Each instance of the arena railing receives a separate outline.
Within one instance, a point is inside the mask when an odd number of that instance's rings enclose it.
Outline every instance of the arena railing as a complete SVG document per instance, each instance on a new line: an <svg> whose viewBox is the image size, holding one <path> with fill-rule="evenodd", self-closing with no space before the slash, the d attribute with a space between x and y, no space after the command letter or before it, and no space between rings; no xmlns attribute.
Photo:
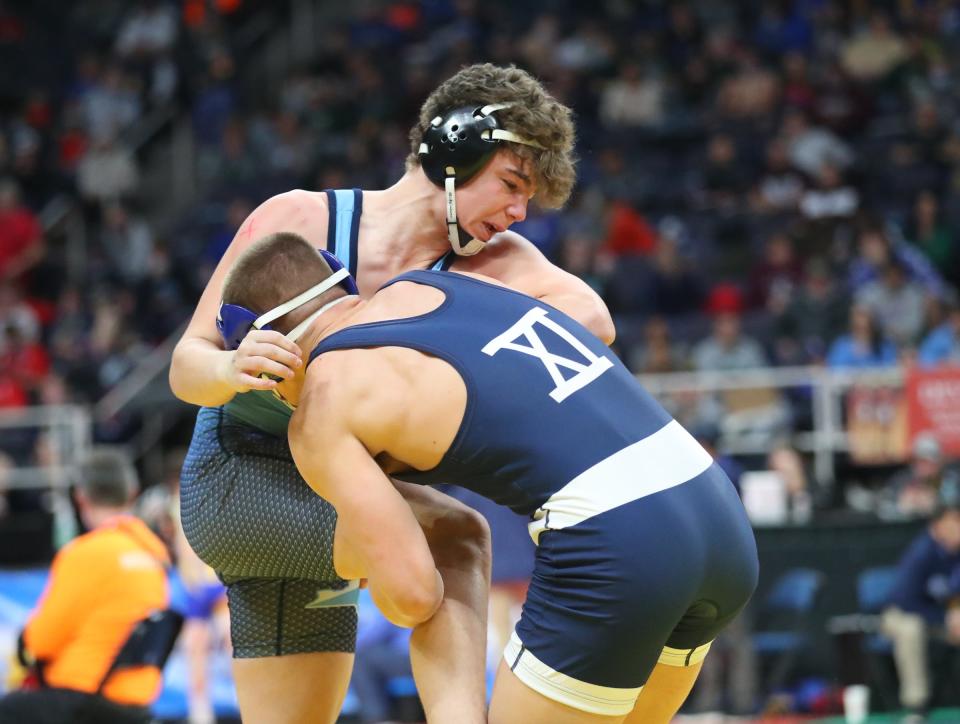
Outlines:
<svg viewBox="0 0 960 724"><path fill-rule="evenodd" d="M49 405L0 410L0 434L9 444L1 447L13 460L29 460L26 464L14 464L2 473L1 489L65 489L72 483L77 464L90 450L92 438L92 420L88 408L78 405Z"/></svg>
<svg viewBox="0 0 960 724"><path fill-rule="evenodd" d="M720 436L719 449L731 454L748 455L765 455L777 439L786 438L798 451L812 455L815 478L821 485L832 486L836 477L836 453L850 452L850 438L844 424L844 397L852 387L902 388L905 377L903 368L846 371L832 370L818 365L724 371L684 372L638 375L640 382L683 422L686 411L691 419L698 417L693 409L712 398L738 398L742 407L731 414L721 400L715 408ZM808 403L812 430L792 433L795 409Z"/></svg>
<svg viewBox="0 0 960 724"><path fill-rule="evenodd" d="M92 448L92 420L89 408L77 405L50 405L0 410L0 438L6 443L0 447L6 456L0 469L0 494L13 490L40 490L50 493L48 504L54 520L53 543L58 547L72 538L77 531L69 494L70 486L75 483L80 463Z"/></svg>
<svg viewBox="0 0 960 724"><path fill-rule="evenodd" d="M817 366L759 368L733 371L684 372L638 375L639 381L679 419L690 427L697 416L689 410L714 397L743 406L732 412L718 403L719 448L724 452L736 455L765 455L778 440L785 439L800 452L812 455L814 476L820 485L832 486L836 478L836 454L850 452L850 437L844 423L845 396L853 387L902 389L905 377L904 370L897 367L879 370L840 371ZM93 411L94 419L103 422L114 416L145 407L144 399L150 398L150 414L159 415L158 396L174 401L164 379L173 348L182 333L180 328L153 351L123 380L97 403ZM132 446L137 457L152 447L167 425L145 426L144 439ZM808 405L809 430L794 432L797 409ZM166 423L175 422L176 416L170 416Z"/></svg>

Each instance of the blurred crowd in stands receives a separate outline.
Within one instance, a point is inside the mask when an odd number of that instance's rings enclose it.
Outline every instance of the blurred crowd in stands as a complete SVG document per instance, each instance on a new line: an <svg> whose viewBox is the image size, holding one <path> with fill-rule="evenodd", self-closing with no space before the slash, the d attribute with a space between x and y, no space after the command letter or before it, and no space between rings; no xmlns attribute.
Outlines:
<svg viewBox="0 0 960 724"><path fill-rule="evenodd" d="M379 0L328 4L311 37L311 58L274 76L254 63L258 30L290 25L293 3L258 0L35 0L28 4L0 0L0 66L17 72L0 74L0 364L0 408L97 401L187 319L210 273L246 215L268 196L294 188L384 188L402 176L408 133L428 92L464 64L482 60L526 67L576 112L579 183L567 209L555 214L532 209L516 229L562 266L602 293L618 323L617 351L635 372L716 371L816 364L849 371L960 362L960 95L960 6L946 0L741 0L480 2L476 0ZM769 389L671 399L672 412L705 443L737 482L744 465L715 447L724 434L765 430L770 454L750 462L784 479L796 522L810 517L810 469L783 436L809 425L791 397ZM852 485L845 503L890 518L930 515L942 503L960 502L960 477L936 439L920 436L907 463L878 495ZM182 169L197 196L185 211L167 204L172 192L151 182L151 158L170 151L169 118L186 119L194 152ZM34 447L0 444L0 467L43 463L42 439ZM73 209L81 226L80 256L55 228L65 208ZM396 661L370 657L357 685L391 676ZM37 496L0 496L0 511L38 503ZM118 441L125 431L99 426L98 440ZM508 575L501 604L506 612L516 601Z"/></svg>
<svg viewBox="0 0 960 724"><path fill-rule="evenodd" d="M312 58L266 86L252 79L239 32L258 11L283 17L287 4L232 0L73 2L0 3L0 60L22 71L5 77L0 90L0 354L9 373L0 383L0 405L97 400L187 317L204 283L244 216L268 195L292 188L385 187L401 175L410 125L426 92L461 65L481 59L527 67L576 112L580 160L578 191L562 213L532 212L517 228L557 262L600 290L618 319L617 351L639 373L815 364L858 370L914 362L928 366L960 358L956 223L960 217L960 128L956 93L960 8L941 1L863 2L832 0L625 2L478 3L473 0L362 2L318 23ZM140 166L146 151L130 149L131 130L163 107L190 114L198 195L190 210L163 224L149 223L164 194L149 196ZM78 275L44 239L42 215L62 195L81 204L86 232L85 262ZM788 406L774 395L743 423L782 431L797 422ZM687 424L726 424L737 406L699 402L693 411L673 410Z"/></svg>

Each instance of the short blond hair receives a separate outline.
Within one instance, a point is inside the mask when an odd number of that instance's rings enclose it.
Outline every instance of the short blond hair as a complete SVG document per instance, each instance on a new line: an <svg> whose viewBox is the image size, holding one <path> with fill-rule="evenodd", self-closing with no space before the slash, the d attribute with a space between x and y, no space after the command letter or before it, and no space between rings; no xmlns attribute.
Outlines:
<svg viewBox="0 0 960 724"><path fill-rule="evenodd" d="M239 255L224 277L222 302L243 307L258 315L262 315L325 280L332 274L332 270L320 252L301 236L288 232L278 232L258 239ZM322 305L347 293L338 285L270 323L272 329L285 334Z"/></svg>
<svg viewBox="0 0 960 724"><path fill-rule="evenodd" d="M539 81L527 72L514 66L501 67L488 63L466 66L435 89L422 105L418 122L410 131L411 151L406 160L407 170L420 166L418 152L424 133L433 118L463 106L482 106L493 103L509 103L513 105L495 112L501 127L540 145L542 149L509 142L509 150L531 163L537 190L536 199L539 205L550 208L560 208L569 197L575 182L574 129L571 110L551 96Z"/></svg>

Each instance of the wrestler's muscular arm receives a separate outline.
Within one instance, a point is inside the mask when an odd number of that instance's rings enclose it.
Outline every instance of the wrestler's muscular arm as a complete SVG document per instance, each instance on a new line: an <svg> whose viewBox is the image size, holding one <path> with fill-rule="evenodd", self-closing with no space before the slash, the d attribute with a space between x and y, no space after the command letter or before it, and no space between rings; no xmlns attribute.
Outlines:
<svg viewBox="0 0 960 724"><path fill-rule="evenodd" d="M423 532L411 508L373 458L382 448L381 441L394 435L396 427L401 424L402 410L383 398L391 393L389 383L369 385L361 365L351 363L351 374L345 375L334 354L314 362L307 376L297 410L292 417L288 433L291 451L300 473L312 489L335 506L338 516L334 547L334 566L342 578L366 578L373 600L390 622L410 628L429 619L441 605L444 586Z"/></svg>
<svg viewBox="0 0 960 724"><path fill-rule="evenodd" d="M316 245L325 247L328 214L324 195L297 190L272 197L256 208L241 226L207 284L188 327L173 352L169 380L174 394L183 401L198 405L216 406L228 402L236 393L254 389L272 389L277 382L257 376L264 371L282 378L289 378L300 363L301 353L299 347L279 333L271 331L252 331L236 351L225 351L215 324L224 277L237 256L255 241L269 234L285 231L299 234Z"/></svg>
<svg viewBox="0 0 960 724"><path fill-rule="evenodd" d="M610 314L602 300L585 282L555 266L530 242L511 230L496 235L481 253L474 256L458 258L451 269L456 271L471 272L491 277L512 288L544 301L559 309L582 324L606 344L612 343L615 337L615 328Z"/></svg>

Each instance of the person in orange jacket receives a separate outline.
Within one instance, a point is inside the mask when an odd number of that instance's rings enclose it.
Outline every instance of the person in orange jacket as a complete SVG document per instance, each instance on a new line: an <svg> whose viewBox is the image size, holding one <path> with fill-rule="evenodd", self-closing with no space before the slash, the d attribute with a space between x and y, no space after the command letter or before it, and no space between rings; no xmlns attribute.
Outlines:
<svg viewBox="0 0 960 724"><path fill-rule="evenodd" d="M21 659L38 673L38 688L12 692L0 700L0 724L46 724L83 722L144 723L151 721L148 707L160 692L161 672L156 666L139 666L111 671L111 665L137 624L155 612L166 609L170 600L166 572L169 562L166 545L129 511L138 486L135 470L126 456L111 450L94 451L83 465L75 496L82 521L89 531L64 546L54 558L47 586L24 629L20 641Z"/></svg>

